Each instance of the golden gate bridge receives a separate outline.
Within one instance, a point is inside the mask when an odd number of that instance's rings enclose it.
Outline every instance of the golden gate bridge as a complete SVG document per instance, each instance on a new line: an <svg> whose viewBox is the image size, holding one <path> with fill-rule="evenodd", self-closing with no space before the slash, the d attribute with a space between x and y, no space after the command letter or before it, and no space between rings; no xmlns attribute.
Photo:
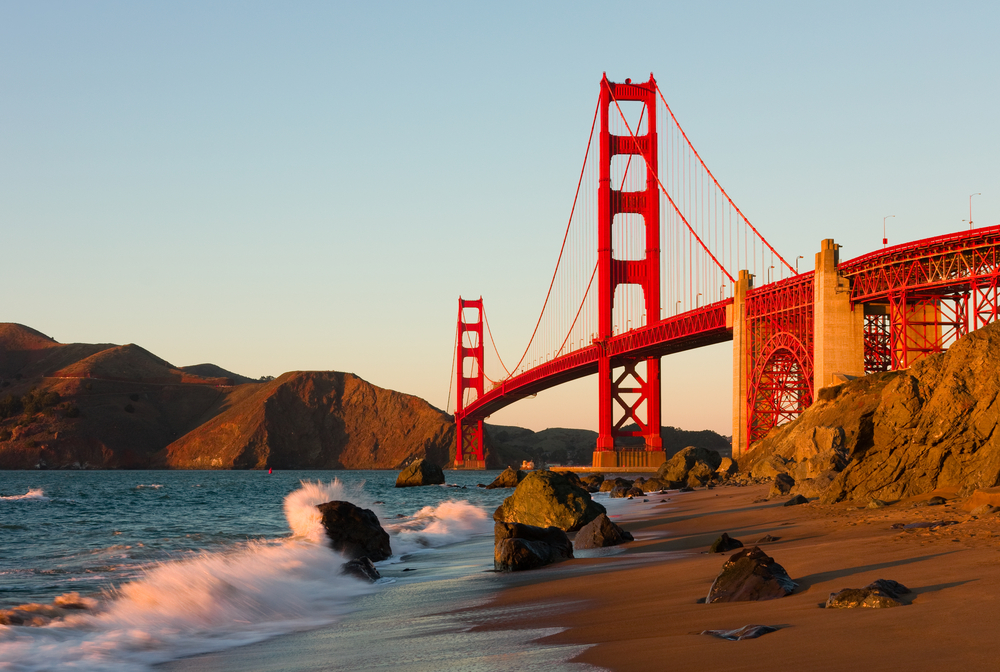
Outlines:
<svg viewBox="0 0 1000 672"><path fill-rule="evenodd" d="M813 401L819 389L863 375L906 367L928 353L943 351L960 336L997 319L1000 227L980 228L894 246L849 260L841 260L837 243L823 239L813 271L801 272L786 261L739 209L694 148L651 74L647 82L612 83L604 75L559 255L536 325L518 362L505 363L494 342L482 299L460 299L455 347L456 467L485 468L483 420L506 405L571 380L598 373L598 434L592 466L602 468L652 468L665 461L661 440L660 357L725 341L733 341L733 455L739 455L775 427L798 416ZM622 437L642 437L642 450L617 445Z"/></svg>

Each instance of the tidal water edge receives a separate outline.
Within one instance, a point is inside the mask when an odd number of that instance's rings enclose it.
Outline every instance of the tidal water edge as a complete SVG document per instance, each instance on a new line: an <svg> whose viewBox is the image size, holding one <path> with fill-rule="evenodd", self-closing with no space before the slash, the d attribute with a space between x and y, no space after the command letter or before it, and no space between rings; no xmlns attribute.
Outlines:
<svg viewBox="0 0 1000 672"><path fill-rule="evenodd" d="M460 611L483 604L501 585L492 571L492 512L510 491L478 489L477 483L489 483L498 472L445 472L448 485L395 489L396 471L207 472L203 471L0 472L0 610L31 603L50 604L71 592L89 607L35 626L0 626L0 670L177 670L418 670L445 669L502 670L541 666L551 669L589 669L569 661L580 649L533 644L546 630L473 632ZM374 510L391 536L394 557L377 564L384 578L373 586L338 573L342 559L324 544L314 504L341 498ZM496 614L497 619L516 623L516 614Z"/></svg>

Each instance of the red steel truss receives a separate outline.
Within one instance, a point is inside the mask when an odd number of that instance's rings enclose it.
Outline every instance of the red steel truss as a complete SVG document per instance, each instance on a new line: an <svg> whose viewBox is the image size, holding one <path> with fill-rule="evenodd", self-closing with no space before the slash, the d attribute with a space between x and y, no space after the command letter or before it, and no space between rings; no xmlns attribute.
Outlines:
<svg viewBox="0 0 1000 672"><path fill-rule="evenodd" d="M813 402L813 272L798 275L788 279L749 290L746 297L747 369L750 374L746 403L747 409L748 440L750 444L764 437L773 428L795 417Z"/></svg>
<svg viewBox="0 0 1000 672"><path fill-rule="evenodd" d="M481 297L475 300L465 300L459 297L457 354L457 400L455 417L456 421L456 445L455 462L456 466L472 466L485 469L485 450L482 418L466 418L463 411L471 400L467 400L467 392L475 392L476 396L472 403L482 398L484 393L484 376L483 301Z"/></svg>
<svg viewBox="0 0 1000 672"><path fill-rule="evenodd" d="M890 323L890 315L886 312L881 313L865 314L864 319L864 352L865 374L869 374L891 370L892 358Z"/></svg>

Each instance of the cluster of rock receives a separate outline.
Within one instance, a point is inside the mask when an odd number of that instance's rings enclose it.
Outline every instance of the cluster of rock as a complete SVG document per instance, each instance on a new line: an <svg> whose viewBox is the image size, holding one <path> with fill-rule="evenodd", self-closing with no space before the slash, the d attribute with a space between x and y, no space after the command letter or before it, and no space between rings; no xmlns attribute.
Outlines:
<svg viewBox="0 0 1000 672"><path fill-rule="evenodd" d="M960 338L946 352L927 356L906 369L868 376L819 391L816 402L794 421L776 429L740 460L741 471L755 479L772 479L782 473L791 479L790 493L818 499L824 503L852 500L866 503L872 500L891 501L924 494L939 488L957 488L961 495L1000 485L1000 434L994 430L1000 418L1000 406L995 402L1000 394L1000 323L994 323Z"/></svg>
<svg viewBox="0 0 1000 672"><path fill-rule="evenodd" d="M831 593L825 605L826 608L887 608L901 606L900 596L911 592L908 588L902 584L893 580L879 579L860 589L843 589L835 593Z"/></svg>
<svg viewBox="0 0 1000 672"><path fill-rule="evenodd" d="M564 530L554 526L541 527L513 522L496 522L494 531L495 539L494 567L498 571L518 571L532 569L573 557L573 546Z"/></svg>

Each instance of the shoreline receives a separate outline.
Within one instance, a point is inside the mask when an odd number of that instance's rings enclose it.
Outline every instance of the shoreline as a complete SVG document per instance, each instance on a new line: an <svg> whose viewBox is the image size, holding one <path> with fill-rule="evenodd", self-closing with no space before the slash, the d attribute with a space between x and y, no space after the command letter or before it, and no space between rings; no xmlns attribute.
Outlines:
<svg viewBox="0 0 1000 672"><path fill-rule="evenodd" d="M488 609L515 609L532 615L518 621L518 628L562 627L560 632L540 639L537 644L588 646L572 660L610 670L707 669L772 670L794 665L807 670L841 670L853 664L868 670L954 670L993 667L999 650L1000 625L992 618L1000 604L1000 516L973 517L959 507L960 501L941 506L912 506L937 492L879 509L860 509L851 504L783 506L784 499L764 501L769 485L699 489L680 497L653 495L649 500L670 499L630 515L626 509L618 522L637 537L620 552L606 557L581 557L527 573L510 575ZM710 555L704 551L724 531L749 546L768 533L781 539L759 546L785 568L799 587L788 597L770 601L704 605L700 603L730 553ZM844 588L859 588L878 578L898 580L912 590L900 608L831 610L821 608L829 594ZM779 630L754 640L732 642L695 634L707 629L733 629L749 624L780 626ZM893 524L945 519L959 522L934 529L894 530ZM476 607L467 613L478 629L504 629L504 625L479 617Z"/></svg>

